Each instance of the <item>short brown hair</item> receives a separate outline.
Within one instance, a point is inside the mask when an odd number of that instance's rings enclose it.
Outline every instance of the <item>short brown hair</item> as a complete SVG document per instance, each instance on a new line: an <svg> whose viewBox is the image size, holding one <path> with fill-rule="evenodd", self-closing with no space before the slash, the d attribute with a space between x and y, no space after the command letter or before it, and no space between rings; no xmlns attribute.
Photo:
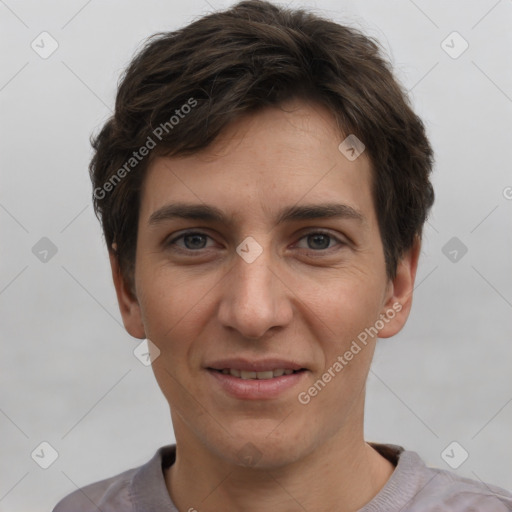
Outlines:
<svg viewBox="0 0 512 512"><path fill-rule="evenodd" d="M278 106L293 96L316 101L329 109L335 117L341 135L355 134L364 144L372 165L372 193L385 255L387 276L394 279L399 260L420 235L435 197L429 178L433 163L433 153L420 118L412 111L406 92L393 76L389 62L382 57L379 43L355 29L334 22L302 9L283 8L262 0L244 0L224 11L207 15L176 31L156 34L149 38L128 66L119 84L114 114L91 141L94 151L90 166L95 213L101 222L109 252L114 242L122 274L133 290L140 193L146 169L156 155L190 155L210 145L227 125L237 118L268 106ZM156 138L154 134L159 127L162 136L147 158L134 159L134 152ZM195 103L193 111L180 117L177 127L170 120L182 105Z"/></svg>

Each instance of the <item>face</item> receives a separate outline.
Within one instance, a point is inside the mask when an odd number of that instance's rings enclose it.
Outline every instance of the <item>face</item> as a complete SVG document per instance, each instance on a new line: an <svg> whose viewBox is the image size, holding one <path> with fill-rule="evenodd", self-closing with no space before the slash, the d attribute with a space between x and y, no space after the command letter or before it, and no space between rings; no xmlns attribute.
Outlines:
<svg viewBox="0 0 512 512"><path fill-rule="evenodd" d="M153 363L154 374L170 406L177 441L237 465L248 454L258 458L260 467L272 468L301 459L334 438L352 439L362 435L365 384L377 337L390 337L401 329L408 315L419 247L407 254L399 265L396 278L391 282L386 276L384 254L371 193L371 165L364 152L352 162L337 148L345 137L340 135L328 109L296 100L286 105L286 111L273 107L236 121L211 147L190 157L156 158L148 170L141 196L135 271L136 299L130 296L122 282L115 259L111 256L114 279L125 326L132 336L149 339L160 351Z"/></svg>

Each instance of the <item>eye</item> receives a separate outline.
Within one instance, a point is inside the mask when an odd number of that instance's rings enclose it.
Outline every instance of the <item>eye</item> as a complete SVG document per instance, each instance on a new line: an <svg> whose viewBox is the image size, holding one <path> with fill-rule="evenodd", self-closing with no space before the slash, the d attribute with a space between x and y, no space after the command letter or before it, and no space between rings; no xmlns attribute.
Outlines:
<svg viewBox="0 0 512 512"><path fill-rule="evenodd" d="M338 243L335 245L345 245L345 243L338 239L338 238L327 232L319 231L315 231L307 234L299 240L306 240L308 247L305 248L316 252L332 248L331 243L332 241L336 241Z"/></svg>
<svg viewBox="0 0 512 512"><path fill-rule="evenodd" d="M166 243L167 246L177 246L178 248L196 252L197 250L206 249L206 240L212 237L204 233L200 232L190 231L183 234L173 239ZM184 244L184 246L178 244L175 242L182 240Z"/></svg>
<svg viewBox="0 0 512 512"><path fill-rule="evenodd" d="M185 252L198 252L212 246L207 246L207 240L212 238L203 232L195 231L190 231L184 233L165 243L165 245L174 249L181 250ZM347 245L342 241L328 232L318 231L313 231L301 237L298 241L306 240L306 247L300 247L299 243L296 246L300 248L316 252L322 252L333 248L332 242L338 242L333 245L343 246ZM182 244L177 243L182 241Z"/></svg>

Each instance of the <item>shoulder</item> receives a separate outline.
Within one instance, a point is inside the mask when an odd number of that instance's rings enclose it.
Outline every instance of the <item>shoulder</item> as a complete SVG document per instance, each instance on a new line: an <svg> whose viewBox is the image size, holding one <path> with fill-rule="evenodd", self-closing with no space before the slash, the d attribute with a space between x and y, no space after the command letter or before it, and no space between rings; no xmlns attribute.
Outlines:
<svg viewBox="0 0 512 512"><path fill-rule="evenodd" d="M162 470L162 463L169 464L174 460L174 444L160 448L147 463L130 469L109 478L104 479L79 488L59 501L52 512L112 512L131 512L139 509L139 501L149 499L153 496L164 493L165 487ZM149 495L148 499L145 494Z"/></svg>
<svg viewBox="0 0 512 512"><path fill-rule="evenodd" d="M406 511L411 512L433 510L441 512L450 511L479 512L484 510L488 512L512 512L512 493L500 487L480 481L461 476L448 470L432 467L427 467L416 453L406 451L400 456L410 459L417 475L419 484L415 495Z"/></svg>
<svg viewBox="0 0 512 512"><path fill-rule="evenodd" d="M434 468L427 468L428 473L431 478L425 489L426 493L431 486L430 496L427 496L422 500L418 494L419 502L435 502L446 506L448 510L460 510L466 512L479 512L484 510L487 512L508 512L512 511L512 494L508 491L497 486L468 478L460 476L447 470Z"/></svg>
<svg viewBox="0 0 512 512"><path fill-rule="evenodd" d="M102 512L125 511L131 511L130 483L133 476L139 468L133 468L117 475L85 486L76 490L62 499L53 510L53 512L98 512L99 508Z"/></svg>
<svg viewBox="0 0 512 512"><path fill-rule="evenodd" d="M496 486L461 476L444 468L428 467L418 454L399 445L370 443L379 453L395 465L395 469L388 481L373 500L358 512L377 512L383 510L390 511L415 512L512 512L512 493L506 490Z"/></svg>

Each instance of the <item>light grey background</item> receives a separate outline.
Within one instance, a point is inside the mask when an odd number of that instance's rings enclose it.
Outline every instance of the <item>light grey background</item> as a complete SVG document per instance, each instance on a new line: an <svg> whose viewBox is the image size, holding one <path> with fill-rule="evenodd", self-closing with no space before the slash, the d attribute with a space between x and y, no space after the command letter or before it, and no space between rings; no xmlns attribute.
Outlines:
<svg viewBox="0 0 512 512"><path fill-rule="evenodd" d="M234 3L217 0L167 1L68 1L0 0L1 64L0 68L1 150L0 220L2 229L0 291L1 356L0 361L0 511L46 511L75 488L146 462L158 447L174 441L167 405L156 384L151 369L142 365L132 353L139 342L125 333L118 310L105 245L90 202L91 188L87 170L90 153L88 138L107 118L113 105L118 77L140 43L153 32L176 29L201 15ZM419 452L429 465L448 468L440 453L455 440L470 454L457 473L512 489L512 371L512 148L511 139L512 113L512 0L436 1L325 0L301 3L335 20L359 27L382 42L426 125L436 154L434 181L437 198L425 235L412 314L406 328L394 338L380 341L368 385L366 439L396 443ZM45 471L35 463L30 454L45 440L58 451L58 459ZM48 59L42 59L30 46L42 31L48 31L60 46ZM457 59L446 54L441 42L456 30L470 45ZM44 264L31 250L42 237L49 237L58 252ZM469 251L454 263L441 250L455 236ZM462 41L450 37L446 43L456 52Z"/></svg>

